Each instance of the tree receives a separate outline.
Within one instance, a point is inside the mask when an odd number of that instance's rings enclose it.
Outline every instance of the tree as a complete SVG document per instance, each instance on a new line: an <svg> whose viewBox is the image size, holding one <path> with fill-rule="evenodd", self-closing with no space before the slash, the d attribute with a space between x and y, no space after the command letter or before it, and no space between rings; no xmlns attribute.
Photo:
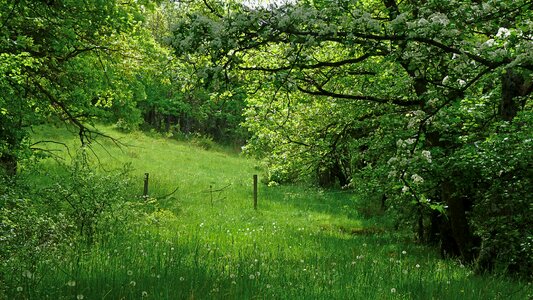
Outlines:
<svg viewBox="0 0 533 300"><path fill-rule="evenodd" d="M211 66L247 82L249 93L246 126L253 132L248 147L252 152L267 158L273 181L292 180L303 175L329 176L328 182L337 181L342 185L350 177L353 188L373 191L375 199L387 199L388 206L400 207L410 214L420 240L440 243L443 254L457 256L467 263L477 261L480 270L490 269L497 264L512 271L530 273L533 262L527 254L533 234L526 214L531 214L531 167L532 163L531 130L531 102L533 61L532 22L533 3L529 1L400 1L390 0L348 1L307 1L275 6L250 8L233 3L206 2L205 10L189 15L175 31L174 46L178 53L202 55L210 59ZM508 254L497 246L507 241L514 245ZM495 219L486 223L483 214L490 214ZM371 178L372 188L364 180Z"/></svg>
<svg viewBox="0 0 533 300"><path fill-rule="evenodd" d="M140 116L134 102L135 73L139 71L142 49L149 49L149 38L142 27L143 11L151 6L151 1L118 1L40 0L36 1L22 0L9 1L3 0L0 4L0 87L3 92L0 96L0 169L10 175L15 174L18 160L29 154L28 130L34 125L55 120L69 123L77 129L82 144L88 144L97 131L88 126L98 117L128 118L130 122L139 122Z"/></svg>

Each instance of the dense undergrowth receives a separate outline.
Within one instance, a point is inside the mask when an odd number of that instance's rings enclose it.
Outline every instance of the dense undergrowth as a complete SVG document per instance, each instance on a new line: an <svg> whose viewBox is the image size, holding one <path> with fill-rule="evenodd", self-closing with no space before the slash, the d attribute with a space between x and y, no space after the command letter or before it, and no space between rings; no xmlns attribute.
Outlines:
<svg viewBox="0 0 533 300"><path fill-rule="evenodd" d="M64 158L62 162L50 158L37 162L26 162L15 182L5 181L1 187L0 258L0 299L362 299L529 299L533 294L531 283L496 275L474 275L470 268L452 260L441 260L436 251L414 243L408 233L394 231L394 221L375 204L348 191L327 190L300 186L259 187L259 209L254 211L252 201L252 175L262 171L255 162L224 150L206 151L193 145L138 133L122 134L108 130L126 146L119 150L108 140L101 140L90 149L66 152L52 152ZM67 131L41 127L34 135L37 140L62 140L74 150L76 141L67 137ZM144 173L149 173L149 197L142 197ZM61 144L51 144L48 150L61 149Z"/></svg>

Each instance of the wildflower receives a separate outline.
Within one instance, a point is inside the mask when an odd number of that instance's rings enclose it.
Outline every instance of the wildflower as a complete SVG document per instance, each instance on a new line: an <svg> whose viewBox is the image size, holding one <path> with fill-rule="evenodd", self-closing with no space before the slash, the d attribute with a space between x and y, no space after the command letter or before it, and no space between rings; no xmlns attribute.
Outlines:
<svg viewBox="0 0 533 300"><path fill-rule="evenodd" d="M408 253L404 250L403 252L402 250L402 254L405 255Z"/></svg>
<svg viewBox="0 0 533 300"><path fill-rule="evenodd" d="M417 265L414 267L419 268L420 268L420 265L419 264L415 264Z"/></svg>
<svg viewBox="0 0 533 300"><path fill-rule="evenodd" d="M391 288L391 293L396 293L397 292L396 288Z"/></svg>

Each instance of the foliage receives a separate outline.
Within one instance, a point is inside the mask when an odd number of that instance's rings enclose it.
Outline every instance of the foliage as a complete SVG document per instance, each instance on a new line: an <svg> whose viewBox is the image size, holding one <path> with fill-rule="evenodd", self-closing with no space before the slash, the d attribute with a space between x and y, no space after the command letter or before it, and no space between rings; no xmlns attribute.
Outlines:
<svg viewBox="0 0 533 300"><path fill-rule="evenodd" d="M242 121L241 113L244 103L241 88L238 82L217 77L212 70L208 70L200 76L196 76L197 67L203 65L209 60L204 57L186 57L176 56L170 47L171 32L176 23L182 16L186 15L188 10L178 2L167 1L162 3L156 10L147 14L146 27L157 42L157 46L164 55L156 68L144 73L136 79L143 85L144 100L138 102L138 107L142 112L146 128L151 128L163 133L179 136L187 136L197 134L213 137L215 141L229 144L233 142L240 143L245 136L239 125ZM214 93L223 89L225 93Z"/></svg>
<svg viewBox="0 0 533 300"><path fill-rule="evenodd" d="M17 161L25 157L31 146L24 141L28 131L33 125L49 122L67 122L77 127L81 143L88 144L95 132L88 127L96 118L126 122L130 124L139 124L141 115L135 105L136 98L133 91L138 87L134 77L142 71L140 61L144 59L147 66L153 48L150 44L151 37L142 26L143 16L142 11L151 7L153 1L96 1L62 0L52 1L2 0L0 4L0 88L4 91L0 97L0 169L12 175L16 172Z"/></svg>
<svg viewBox="0 0 533 300"><path fill-rule="evenodd" d="M49 187L45 188L42 196L47 210L53 209L60 212L74 225L77 232L77 236L90 245L97 241L105 240L110 228L120 228L126 220L120 220L127 216L127 207L126 202L133 200L135 196L130 192L131 184L127 166L119 172L101 174L95 170L87 160L87 149L82 149L70 167L68 176L63 175L53 180L54 184Z"/></svg>
<svg viewBox="0 0 533 300"><path fill-rule="evenodd" d="M501 216L488 223L478 218L504 199L508 211L528 211L531 201L528 191L514 190L529 184L531 177L525 166L531 166L530 144L521 142L530 132L530 118L533 75L531 1L424 1L374 1L297 1L276 5L251 7L234 2L210 2L184 18L174 32L173 46L179 55L209 58L209 64L198 73L211 69L246 81L248 94L245 125L252 135L246 148L249 152L265 159L272 181L281 182L311 179L324 186L340 184L371 192L373 199L386 199L388 206L397 208L409 217L409 223L414 225L419 240L440 243L444 255L459 256L465 264L478 260L479 269L491 269L496 262L511 271L518 256L530 261L518 271L527 273L531 262L521 247L532 233L528 221L519 214L507 228L507 217ZM501 124L512 127L507 133L515 136L508 150L488 147L502 135ZM501 252L489 244L510 241L514 245ZM496 170L493 164L495 157L511 165ZM492 184L486 175L504 170ZM517 150L521 159L511 157Z"/></svg>

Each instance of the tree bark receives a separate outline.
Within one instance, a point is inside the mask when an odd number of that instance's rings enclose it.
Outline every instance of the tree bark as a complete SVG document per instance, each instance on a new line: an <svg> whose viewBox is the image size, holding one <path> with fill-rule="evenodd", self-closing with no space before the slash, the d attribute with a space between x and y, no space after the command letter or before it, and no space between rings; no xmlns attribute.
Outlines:
<svg viewBox="0 0 533 300"><path fill-rule="evenodd" d="M448 206L448 215L454 240L460 252L462 260L467 263L473 262L476 257L475 248L475 240L470 228L466 214L467 206L465 202L465 198L455 195L452 180L445 180L442 184L442 199Z"/></svg>
<svg viewBox="0 0 533 300"><path fill-rule="evenodd" d="M15 155L3 153L0 157L0 172L8 176L12 176L16 175L17 169L17 158Z"/></svg>

